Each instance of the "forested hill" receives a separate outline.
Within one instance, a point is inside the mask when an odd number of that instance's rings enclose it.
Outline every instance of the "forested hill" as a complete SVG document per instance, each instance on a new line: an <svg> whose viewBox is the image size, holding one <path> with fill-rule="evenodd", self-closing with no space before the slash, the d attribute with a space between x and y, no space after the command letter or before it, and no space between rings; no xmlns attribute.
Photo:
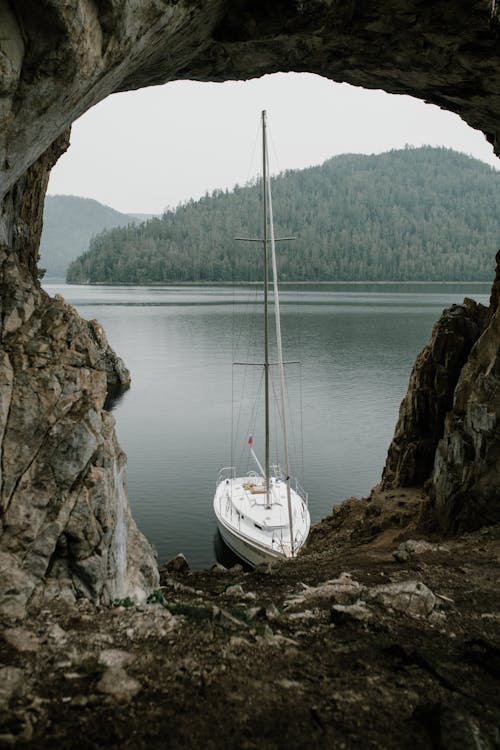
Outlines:
<svg viewBox="0 0 500 750"><path fill-rule="evenodd" d="M320 166L281 174L273 180L273 197L276 235L296 235L296 241L279 243L279 275L282 280L488 280L492 277L495 252L500 244L500 173L479 161L447 149L426 147L388 152L381 155L345 155L332 158ZM146 283L189 281L250 280L262 277L259 244L233 241L236 236L260 236L260 189L256 184L227 191L216 191L198 201L192 201L145 223L106 231L93 239L89 251L70 264L67 281L91 283L99 282Z"/></svg>

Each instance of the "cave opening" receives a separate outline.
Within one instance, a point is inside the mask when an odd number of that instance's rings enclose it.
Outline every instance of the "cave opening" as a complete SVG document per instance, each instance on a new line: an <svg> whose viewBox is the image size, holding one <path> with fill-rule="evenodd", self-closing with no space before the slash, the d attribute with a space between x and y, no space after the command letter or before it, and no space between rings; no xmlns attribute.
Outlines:
<svg viewBox="0 0 500 750"><path fill-rule="evenodd" d="M248 144L254 141L252 131L263 99L277 125L274 129L278 152L286 151L275 172L310 167L342 153L373 154L425 145L451 147L496 166L498 162L484 136L465 125L458 116L410 97L365 90L304 74L280 74L257 80L219 84L180 82L109 97L73 125L72 147L53 170L48 193L83 195L121 212L113 221L142 220L217 189L226 190L249 181ZM222 346L224 338L214 340L214 331L224 330L220 321L210 317L204 304L207 292L172 286L163 295L158 285L97 287L63 286L50 271L43 285L51 293L60 293L87 318L97 318L107 331L111 343L132 371L132 389L113 405L119 438L128 456L129 493L135 520L165 560L182 549L196 566L205 566L213 560L210 505L215 442L223 453L224 429L214 431L210 400L200 386L211 363L207 353ZM331 297L325 302L325 289L318 292L324 314L311 324L313 329L326 332L315 350L333 352L324 363L308 427L309 451L312 456L312 497L319 499L312 520L318 520L346 496L366 494L379 479L410 369L443 307L472 295L486 305L489 283L426 289L422 298L423 286L359 285L330 287ZM203 455L203 480L196 489L184 486L186 466L192 461L193 437L196 456ZM196 540L183 517L187 506L197 522ZM185 312L186 304L201 315L195 327ZM214 307L227 304L215 290ZM329 414L336 414L335 436L329 423ZM216 384L224 378L219 371L210 374ZM46 237L42 236L42 265L48 265L44 256ZM337 474L333 488L329 475Z"/></svg>

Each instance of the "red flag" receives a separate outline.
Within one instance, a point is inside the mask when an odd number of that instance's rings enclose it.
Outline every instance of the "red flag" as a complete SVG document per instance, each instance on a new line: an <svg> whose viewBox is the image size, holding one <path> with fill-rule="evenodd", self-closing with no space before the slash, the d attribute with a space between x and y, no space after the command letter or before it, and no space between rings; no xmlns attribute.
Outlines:
<svg viewBox="0 0 500 750"><path fill-rule="evenodd" d="M248 445L252 445L253 443L253 437L251 434L248 439Z"/></svg>

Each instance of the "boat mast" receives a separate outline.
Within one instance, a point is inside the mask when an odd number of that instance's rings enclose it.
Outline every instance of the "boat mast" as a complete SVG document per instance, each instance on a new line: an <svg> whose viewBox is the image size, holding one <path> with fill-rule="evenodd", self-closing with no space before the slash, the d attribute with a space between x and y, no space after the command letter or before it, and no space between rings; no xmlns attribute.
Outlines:
<svg viewBox="0 0 500 750"><path fill-rule="evenodd" d="M264 371L265 397L265 475L266 497L266 507L270 507L270 488L269 484L270 470L270 425L269 402L269 332L268 309L268 225L267 186L268 180L267 157L266 114L266 110L262 110L262 147L263 161L262 165L263 183L263 249L264 271Z"/></svg>
<svg viewBox="0 0 500 750"><path fill-rule="evenodd" d="M270 181L268 180L267 188L268 192L268 205L273 282L277 350L280 380L280 402L281 420L283 440L284 462L284 466L286 481L287 500L290 534L291 555L294 556L293 519L291 497L289 455L285 405L286 400L285 379L282 345L278 283L273 217L272 199Z"/></svg>

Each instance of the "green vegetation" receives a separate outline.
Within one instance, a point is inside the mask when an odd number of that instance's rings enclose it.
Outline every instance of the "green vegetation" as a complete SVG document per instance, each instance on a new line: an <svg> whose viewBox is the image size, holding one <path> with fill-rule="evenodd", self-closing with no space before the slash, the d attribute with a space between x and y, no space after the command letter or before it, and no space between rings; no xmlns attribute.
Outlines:
<svg viewBox="0 0 500 750"><path fill-rule="evenodd" d="M489 280L492 274L493 260L500 238L500 174L482 162L444 148L423 147L370 156L346 155L335 157L318 167L282 173L272 181L276 235L297 235L297 241L279 244L279 273L282 280ZM148 222L104 231L93 239L87 252L71 263L67 275L68 282L93 283L101 282L142 284L167 282L255 280L261 277L260 247L254 243L234 242L236 236L260 236L260 186L253 184L230 191L216 191L198 201L191 201Z"/></svg>
<svg viewBox="0 0 500 750"><path fill-rule="evenodd" d="M46 276L51 277L64 277L69 263L88 248L91 238L102 230L144 220L145 216L139 217L121 213L92 199L66 195L46 196L44 207L44 223L40 246L40 261L46 268Z"/></svg>

